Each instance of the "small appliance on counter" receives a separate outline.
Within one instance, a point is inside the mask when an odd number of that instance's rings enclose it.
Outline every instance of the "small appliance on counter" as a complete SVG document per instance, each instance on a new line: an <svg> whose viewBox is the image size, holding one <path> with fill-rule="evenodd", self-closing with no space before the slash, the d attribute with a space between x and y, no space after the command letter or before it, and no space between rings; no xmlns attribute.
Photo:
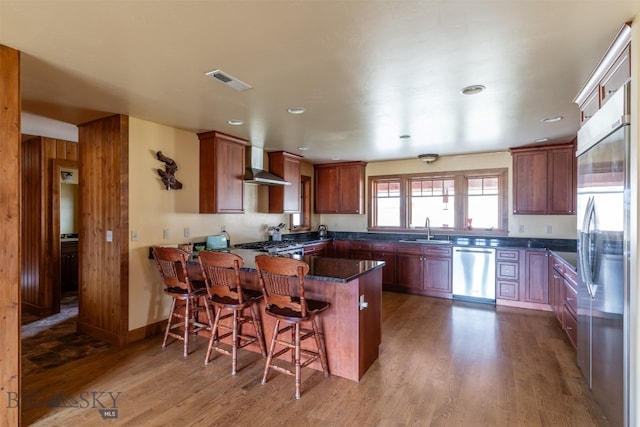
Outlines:
<svg viewBox="0 0 640 427"><path fill-rule="evenodd" d="M322 239L327 238L328 236L328 231L326 225L319 225L318 230L319 238Z"/></svg>
<svg viewBox="0 0 640 427"><path fill-rule="evenodd" d="M227 249L229 245L229 241L225 232L222 234L212 235L207 237L205 248L207 250L211 250L215 251L218 250Z"/></svg>
<svg viewBox="0 0 640 427"><path fill-rule="evenodd" d="M269 236L268 240L273 241L280 241L282 240L282 236L280 230L284 228L286 224L282 223L281 223L277 226L272 226L268 227L268 236Z"/></svg>

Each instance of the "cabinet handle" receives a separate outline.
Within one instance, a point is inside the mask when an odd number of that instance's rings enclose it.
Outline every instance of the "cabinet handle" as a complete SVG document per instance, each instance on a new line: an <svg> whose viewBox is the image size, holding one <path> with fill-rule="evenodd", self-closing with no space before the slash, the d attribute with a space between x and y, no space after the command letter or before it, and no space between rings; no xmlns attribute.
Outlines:
<svg viewBox="0 0 640 427"><path fill-rule="evenodd" d="M566 329L568 331L570 331L574 329L570 326L567 326Z"/></svg>

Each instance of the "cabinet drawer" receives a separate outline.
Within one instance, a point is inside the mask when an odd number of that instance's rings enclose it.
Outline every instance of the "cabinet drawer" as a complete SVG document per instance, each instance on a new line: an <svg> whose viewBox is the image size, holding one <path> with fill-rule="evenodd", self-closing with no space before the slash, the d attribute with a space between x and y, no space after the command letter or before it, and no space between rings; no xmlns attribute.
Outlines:
<svg viewBox="0 0 640 427"><path fill-rule="evenodd" d="M575 317L577 314L577 292L575 288L573 288L566 280L564 281L565 287L565 300L564 302L565 306L569 308L572 312Z"/></svg>
<svg viewBox="0 0 640 427"><path fill-rule="evenodd" d="M519 263L499 261L497 264L497 271L496 271L498 279L515 280L519 280Z"/></svg>
<svg viewBox="0 0 640 427"><path fill-rule="evenodd" d="M350 248L352 251L355 250L370 250L371 248L371 242L361 241L352 241L350 244Z"/></svg>
<svg viewBox="0 0 640 427"><path fill-rule="evenodd" d="M518 300L518 283L514 282L497 281L497 297L501 299Z"/></svg>
<svg viewBox="0 0 640 427"><path fill-rule="evenodd" d="M631 75L630 56L630 46L628 46L620 55L607 74L603 78L601 82L601 106L619 89L629 80Z"/></svg>
<svg viewBox="0 0 640 427"><path fill-rule="evenodd" d="M577 343L577 321L573 314L569 311L565 309L564 316L564 330L575 349Z"/></svg>
<svg viewBox="0 0 640 427"><path fill-rule="evenodd" d="M371 245L371 249L372 251L381 252L394 252L395 250L395 244L393 243L379 242L372 242Z"/></svg>
<svg viewBox="0 0 640 427"><path fill-rule="evenodd" d="M422 253L421 245L413 244L398 244L397 247L397 252L399 253L410 254L414 254L421 255Z"/></svg>
<svg viewBox="0 0 640 427"><path fill-rule="evenodd" d="M423 253L428 256L433 257L451 257L452 255L452 248L445 248L437 247L425 246L427 247L423 247Z"/></svg>
<svg viewBox="0 0 640 427"><path fill-rule="evenodd" d="M520 251L518 250L497 250L496 253L496 260L515 261L519 261L520 257Z"/></svg>

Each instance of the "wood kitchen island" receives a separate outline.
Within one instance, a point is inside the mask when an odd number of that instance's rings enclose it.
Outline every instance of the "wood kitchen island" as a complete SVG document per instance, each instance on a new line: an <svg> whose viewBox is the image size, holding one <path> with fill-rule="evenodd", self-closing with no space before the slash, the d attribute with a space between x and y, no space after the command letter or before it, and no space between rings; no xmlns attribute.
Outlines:
<svg viewBox="0 0 640 427"><path fill-rule="evenodd" d="M382 268L385 263L381 261L359 260L310 256L295 256L308 263L310 268L309 274L305 278L305 297L329 302L331 306L318 319L325 338L330 374L358 382L378 357L381 340L381 312ZM241 271L243 286L260 290L254 256L265 253L250 250L232 249L231 252L242 257L245 263ZM260 302L260 310L266 342L270 342L275 322L274 318L264 313L264 301ZM190 264L190 274L196 279L199 275L196 265ZM322 370L318 360L309 366L317 370ZM259 352L259 348L253 344L245 348Z"/></svg>

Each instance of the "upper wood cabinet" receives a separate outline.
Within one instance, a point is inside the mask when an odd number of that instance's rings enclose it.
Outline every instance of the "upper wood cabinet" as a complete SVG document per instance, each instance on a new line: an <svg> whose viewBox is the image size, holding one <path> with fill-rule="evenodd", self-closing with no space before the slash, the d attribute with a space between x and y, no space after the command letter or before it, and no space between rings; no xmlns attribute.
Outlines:
<svg viewBox="0 0 640 427"><path fill-rule="evenodd" d="M364 203L364 187L366 162L351 162L315 165L315 213L365 214Z"/></svg>
<svg viewBox="0 0 640 427"><path fill-rule="evenodd" d="M576 174L575 140L570 143L548 145L511 148L513 164L513 214L539 214L552 215L575 214L577 189Z"/></svg>
<svg viewBox="0 0 640 427"><path fill-rule="evenodd" d="M300 212L301 208L301 161L302 157L294 154L282 151L268 152L269 162L269 171L289 182L292 185L274 186L269 186L269 213L285 213Z"/></svg>
<svg viewBox="0 0 640 427"><path fill-rule="evenodd" d="M200 213L244 213L244 187L245 157L245 147L249 141L216 131L203 133L198 134L200 141L200 174L199 205Z"/></svg>
<svg viewBox="0 0 640 427"><path fill-rule="evenodd" d="M591 118L609 99L612 95L631 79L631 26L628 24L624 24L600 62L594 70L591 75L574 100L575 103L579 105L580 111L580 119L581 125Z"/></svg>

